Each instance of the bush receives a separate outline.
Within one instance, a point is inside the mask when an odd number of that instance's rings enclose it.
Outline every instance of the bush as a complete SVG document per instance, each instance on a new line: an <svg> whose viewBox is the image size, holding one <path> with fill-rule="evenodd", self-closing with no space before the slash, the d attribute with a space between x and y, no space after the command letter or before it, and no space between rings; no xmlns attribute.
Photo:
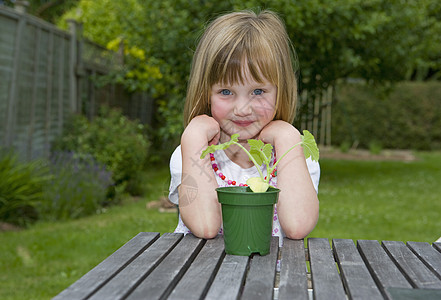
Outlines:
<svg viewBox="0 0 441 300"><path fill-rule="evenodd" d="M44 162L40 160L31 162L20 162L14 153L2 151L0 153L0 220L22 226L28 225L38 219L38 214L36 206L43 196L43 187L50 178L47 166Z"/></svg>
<svg viewBox="0 0 441 300"><path fill-rule="evenodd" d="M146 136L146 131L144 125L128 119L118 110L102 107L99 115L92 121L87 120L84 116L77 115L67 123L63 135L55 141L52 147L53 151L66 151L73 152L80 158L86 158L90 155L98 162L104 164L112 173L112 177L117 187L133 194L140 189L137 179L145 166L147 160L150 143Z"/></svg>
<svg viewBox="0 0 441 300"><path fill-rule="evenodd" d="M76 157L73 153L61 152L53 155L50 161L50 168L53 176L49 183L44 187L44 196L38 208L41 219L50 220L75 219L80 217L97 213L103 205L107 205L108 197L107 191L112 182L110 171L106 171L105 166L98 163L90 156L81 158Z"/></svg>
<svg viewBox="0 0 441 300"><path fill-rule="evenodd" d="M369 149L374 145L379 145L383 148L394 149L441 150L441 82L404 82L396 85L390 93L381 93L370 86L362 84L348 84L340 85L337 90L337 100L333 102L332 113L332 140L334 145L340 145L349 143L358 145L363 148Z"/></svg>
<svg viewBox="0 0 441 300"><path fill-rule="evenodd" d="M111 173L102 165L96 162L91 156L79 158L72 153L56 153L49 162L45 160L37 160L29 162L20 162L14 153L2 151L0 155L0 220L6 222L22 226L26 226L40 219L49 220L71 219L96 213L104 206L108 204L111 197L112 185Z"/></svg>

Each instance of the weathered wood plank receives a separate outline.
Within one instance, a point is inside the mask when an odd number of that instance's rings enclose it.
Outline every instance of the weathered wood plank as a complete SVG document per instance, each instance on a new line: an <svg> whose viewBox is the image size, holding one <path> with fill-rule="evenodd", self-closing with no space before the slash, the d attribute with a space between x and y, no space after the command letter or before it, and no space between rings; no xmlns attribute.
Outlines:
<svg viewBox="0 0 441 300"><path fill-rule="evenodd" d="M380 291L374 281L356 248L352 240L348 239L333 239L333 245L334 253L339 266L341 275L344 282L349 299L384 299Z"/></svg>
<svg viewBox="0 0 441 300"><path fill-rule="evenodd" d="M275 278L276 278L276 270L278 255L278 248L279 242L278 237L272 237L271 241L270 252L268 255L262 256L255 254L252 258L250 264L250 268L247 275L244 288L241 299L245 300L248 299L252 300L259 299L273 299Z"/></svg>
<svg viewBox="0 0 441 300"><path fill-rule="evenodd" d="M430 300L441 299L441 290L431 289L416 289L394 288L388 288L388 291L391 296L391 300L425 300L423 299Z"/></svg>
<svg viewBox="0 0 441 300"><path fill-rule="evenodd" d="M71 34L69 41L69 60L68 64L69 76L68 83L69 87L68 92L69 90L69 101L70 107L69 111L72 113L76 113L81 111L80 103L78 94L81 94L79 87L81 80L77 80L76 69L78 62L78 42L77 44L78 33L77 26L74 20L69 21L69 29Z"/></svg>
<svg viewBox="0 0 441 300"><path fill-rule="evenodd" d="M237 299L239 295L244 281L249 260L249 256L226 255L212 284L207 294L205 299L220 300L226 300Z"/></svg>
<svg viewBox="0 0 441 300"><path fill-rule="evenodd" d="M127 299L159 299L167 297L180 279L201 249L205 242L205 240L198 238L188 233L164 259L159 266L156 267L139 285L132 293L128 295Z"/></svg>
<svg viewBox="0 0 441 300"><path fill-rule="evenodd" d="M27 159L32 159L33 141L33 136L35 129L35 120L36 116L35 116L37 96L37 89L38 69L40 61L41 41L40 43L41 37L41 29L37 27L36 30L36 45L34 51L32 71L33 72L32 76L33 78L32 82L30 108L29 125L27 141Z"/></svg>
<svg viewBox="0 0 441 300"><path fill-rule="evenodd" d="M314 299L346 299L346 296L331 249L328 239L322 238L308 238L308 249L309 253Z"/></svg>
<svg viewBox="0 0 441 300"><path fill-rule="evenodd" d="M433 247L440 252L441 252L441 243L437 242L435 243L433 243Z"/></svg>
<svg viewBox="0 0 441 300"><path fill-rule="evenodd" d="M9 82L9 94L7 106L7 111L4 128L5 128L4 141L4 146L9 147L13 145L13 139L15 134L17 118L17 104L18 100L16 96L17 96L19 87L18 81L23 42L23 38L25 33L26 22L26 18L22 17L19 17L15 36L14 47L14 51L12 71L11 78Z"/></svg>
<svg viewBox="0 0 441 300"><path fill-rule="evenodd" d="M141 254L122 270L99 290L88 299L121 299L127 295L136 288L139 283L151 273L153 269L157 266L178 242L182 239L183 235L167 233L163 235Z"/></svg>
<svg viewBox="0 0 441 300"><path fill-rule="evenodd" d="M437 275L437 277L441 279L441 253L434 249L429 243L419 242L407 242L407 246L423 261L423 263Z"/></svg>
<svg viewBox="0 0 441 300"><path fill-rule="evenodd" d="M49 31L49 38L47 52L47 59L46 82L47 90L46 88L45 111L45 115L44 138L44 143L48 145L50 140L51 134L51 119L52 111L51 106L53 99L53 82L54 76L53 72L54 50L54 36L53 31Z"/></svg>
<svg viewBox="0 0 441 300"><path fill-rule="evenodd" d="M64 68L65 66L63 57L66 50L65 47L65 40L64 38L60 39L59 37L59 48L60 48L58 60L58 81L56 85L58 90L57 97L57 106L58 110L57 117L58 120L57 125L57 134L61 134L63 129L64 119L63 109L64 103L64 85L65 81L64 74Z"/></svg>
<svg viewBox="0 0 441 300"><path fill-rule="evenodd" d="M428 288L441 289L441 280L421 262L421 261L403 242L393 241L383 241L382 244L383 247L389 255L413 286L419 288Z"/></svg>
<svg viewBox="0 0 441 300"><path fill-rule="evenodd" d="M132 261L155 241L159 237L159 233L141 232L115 252L94 268L54 298L54 300L63 299L85 299L108 281Z"/></svg>
<svg viewBox="0 0 441 300"><path fill-rule="evenodd" d="M281 264L279 288L279 293L278 300L291 299L295 299L308 300L308 289L306 269L305 251L304 240L293 240L285 238L281 252Z"/></svg>
<svg viewBox="0 0 441 300"><path fill-rule="evenodd" d="M221 235L214 239L208 240L188 270L184 275L168 298L169 300L176 299L185 299L189 300L194 299L202 299L208 291L208 289L213 281L216 273L225 255L224 248L224 241Z"/></svg>
<svg viewBox="0 0 441 300"><path fill-rule="evenodd" d="M382 248L378 241L374 240L357 240L357 246L361 255L365 262L365 263L373 278L379 287L382 293L385 297L392 298L387 288L413 288L402 273Z"/></svg>

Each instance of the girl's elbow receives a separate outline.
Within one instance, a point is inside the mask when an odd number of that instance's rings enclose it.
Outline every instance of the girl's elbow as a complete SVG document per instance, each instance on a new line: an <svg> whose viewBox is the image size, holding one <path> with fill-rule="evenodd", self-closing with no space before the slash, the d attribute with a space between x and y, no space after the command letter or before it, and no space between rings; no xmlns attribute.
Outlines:
<svg viewBox="0 0 441 300"><path fill-rule="evenodd" d="M303 239L314 229L317 222L317 220L310 220L310 222L297 223L295 222L288 225L289 226L282 227L284 231L286 237L290 239L294 239L298 240L299 239Z"/></svg>
<svg viewBox="0 0 441 300"><path fill-rule="evenodd" d="M205 239L211 239L216 237L219 233L220 228L216 228L212 227L213 228L206 227L208 228L204 228L198 232L193 232L194 235L200 238Z"/></svg>
<svg viewBox="0 0 441 300"><path fill-rule="evenodd" d="M199 223L198 226L186 226L189 228L193 235L199 238L206 239L211 239L216 237L219 233L220 228L220 224L208 224L202 225L202 227Z"/></svg>
<svg viewBox="0 0 441 300"><path fill-rule="evenodd" d="M305 238L309 233L309 231L305 231L292 229L293 230L285 230L285 234L287 238L291 239L298 240Z"/></svg>
<svg viewBox="0 0 441 300"><path fill-rule="evenodd" d="M211 239L216 237L219 233L219 229L214 230L210 231L204 233L204 237L202 238L207 239Z"/></svg>

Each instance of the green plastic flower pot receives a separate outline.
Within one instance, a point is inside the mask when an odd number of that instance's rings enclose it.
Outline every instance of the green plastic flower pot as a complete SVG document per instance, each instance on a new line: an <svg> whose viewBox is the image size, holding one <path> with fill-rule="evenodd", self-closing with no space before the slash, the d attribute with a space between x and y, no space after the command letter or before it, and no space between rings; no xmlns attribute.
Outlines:
<svg viewBox="0 0 441 300"><path fill-rule="evenodd" d="M225 252L229 254L247 256L257 252L261 255L265 255L270 252L274 207L277 202L280 190L270 187L265 193L255 193L251 191L249 187L222 187L216 189L219 201L222 207L223 228L225 245Z"/></svg>

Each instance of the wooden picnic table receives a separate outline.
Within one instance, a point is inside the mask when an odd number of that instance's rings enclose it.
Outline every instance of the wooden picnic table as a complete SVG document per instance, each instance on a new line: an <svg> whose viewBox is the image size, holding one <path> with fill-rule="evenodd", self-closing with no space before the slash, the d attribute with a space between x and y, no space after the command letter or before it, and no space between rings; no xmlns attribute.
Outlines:
<svg viewBox="0 0 441 300"><path fill-rule="evenodd" d="M408 242L392 241L359 240L355 243L349 239L310 238L303 240L284 239L283 247L279 247L278 238L274 237L271 242L271 253L265 256L257 255L245 256L225 255L223 236L208 240L189 235L171 233L161 234L150 232L141 232L102 262L53 299L313 299L441 299L441 243Z"/></svg>

